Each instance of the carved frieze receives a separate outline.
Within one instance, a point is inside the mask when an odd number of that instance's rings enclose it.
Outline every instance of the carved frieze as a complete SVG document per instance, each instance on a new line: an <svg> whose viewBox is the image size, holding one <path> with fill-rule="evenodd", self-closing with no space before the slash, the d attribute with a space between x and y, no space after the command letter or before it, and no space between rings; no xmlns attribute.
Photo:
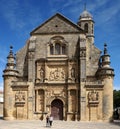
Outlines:
<svg viewBox="0 0 120 129"><path fill-rule="evenodd" d="M46 95L47 98L54 97L61 97L65 98L66 97L65 92L64 90L50 90L52 91L48 91L47 90Z"/></svg>
<svg viewBox="0 0 120 129"><path fill-rule="evenodd" d="M52 68L54 69L50 69L49 80L50 81L64 81L65 79L65 72L63 68Z"/></svg>

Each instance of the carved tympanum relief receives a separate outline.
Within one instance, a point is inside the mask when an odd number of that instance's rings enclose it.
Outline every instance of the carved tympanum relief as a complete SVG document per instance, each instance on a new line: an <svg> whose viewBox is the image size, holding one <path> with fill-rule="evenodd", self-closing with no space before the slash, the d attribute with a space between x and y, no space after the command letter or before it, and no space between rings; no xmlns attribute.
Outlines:
<svg viewBox="0 0 120 129"><path fill-rule="evenodd" d="M58 90L54 91L56 90L50 90L52 91L47 91L46 94L47 99L48 98L52 97L56 97L54 96L59 97L57 96L65 98L66 96L65 91L63 90Z"/></svg>
<svg viewBox="0 0 120 129"><path fill-rule="evenodd" d="M64 81L65 79L65 72L63 68L52 68L50 69L49 80L52 81Z"/></svg>

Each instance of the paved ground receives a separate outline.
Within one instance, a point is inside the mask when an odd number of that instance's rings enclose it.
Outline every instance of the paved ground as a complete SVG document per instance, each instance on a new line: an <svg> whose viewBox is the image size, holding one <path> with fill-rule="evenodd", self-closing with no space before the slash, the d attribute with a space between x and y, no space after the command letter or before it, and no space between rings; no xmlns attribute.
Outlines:
<svg viewBox="0 0 120 129"><path fill-rule="evenodd" d="M62 121L53 121L53 127L52 125L51 129L120 129L120 120L118 123L118 121L114 123L110 123L96 122L82 122L74 121L76 122L70 121L72 122ZM10 121L0 120L0 129L48 129L51 127L46 127L46 125L45 121L33 120L27 120L23 121L25 120L17 121L19 120L14 121Z"/></svg>

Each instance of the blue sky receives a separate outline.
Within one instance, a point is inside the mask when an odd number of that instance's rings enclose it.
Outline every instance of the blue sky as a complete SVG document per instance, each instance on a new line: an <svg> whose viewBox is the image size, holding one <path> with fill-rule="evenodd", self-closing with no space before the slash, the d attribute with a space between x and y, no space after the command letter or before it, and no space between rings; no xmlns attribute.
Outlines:
<svg viewBox="0 0 120 129"><path fill-rule="evenodd" d="M8 1L4 0L0 0L0 89L3 89L3 81L2 74L3 76L3 71L5 68L6 63L10 45L12 45L14 53L15 53L25 45L26 41L30 36L30 32L41 24L47 20L52 16L58 12L60 13L75 23L77 23L78 19L84 8L84 3L87 3L87 9L93 16L95 23L95 46L99 48L101 50L103 50L104 43L107 43L108 47L108 52L110 55L111 63L111 67L114 68L115 72L114 83L114 89L120 90L120 53L119 55L120 49L120 0L10 0Z"/></svg>

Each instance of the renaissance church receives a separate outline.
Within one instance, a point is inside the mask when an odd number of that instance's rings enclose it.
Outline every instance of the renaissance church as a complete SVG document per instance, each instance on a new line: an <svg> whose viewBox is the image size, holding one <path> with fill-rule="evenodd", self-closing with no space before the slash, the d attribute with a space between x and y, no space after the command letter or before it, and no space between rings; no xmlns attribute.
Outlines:
<svg viewBox="0 0 120 129"><path fill-rule="evenodd" d="M22 119L20 120L27 119L42 120L46 119L46 115L52 114L55 120L80 121L108 121L112 120L113 108L113 89L114 69L110 67L110 56L107 50L107 44L104 44L102 51L97 48L94 43L94 23L93 16L85 9L81 14L77 23L74 23L61 14L57 13L35 29L30 33L30 37L23 48L21 49L14 55L12 46L10 47L10 51L8 56L5 70L3 71L4 87L4 120Z"/></svg>

